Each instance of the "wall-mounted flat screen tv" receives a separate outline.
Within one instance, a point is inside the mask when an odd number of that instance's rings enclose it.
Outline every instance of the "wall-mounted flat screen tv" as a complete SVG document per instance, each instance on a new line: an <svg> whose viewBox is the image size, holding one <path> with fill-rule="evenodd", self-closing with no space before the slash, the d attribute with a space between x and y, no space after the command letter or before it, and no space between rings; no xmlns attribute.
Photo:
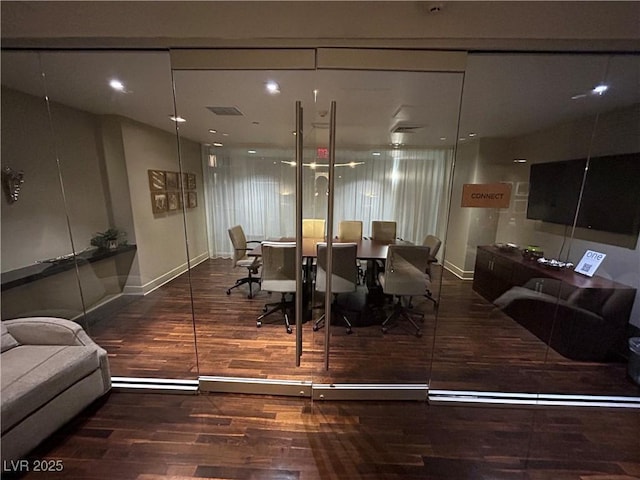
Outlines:
<svg viewBox="0 0 640 480"><path fill-rule="evenodd" d="M632 235L637 235L640 231L640 153L590 158L585 178L586 159L535 164L531 165L527 218L572 226L579 205L578 215L576 225L583 228ZM585 181L581 202L579 200L583 177Z"/></svg>

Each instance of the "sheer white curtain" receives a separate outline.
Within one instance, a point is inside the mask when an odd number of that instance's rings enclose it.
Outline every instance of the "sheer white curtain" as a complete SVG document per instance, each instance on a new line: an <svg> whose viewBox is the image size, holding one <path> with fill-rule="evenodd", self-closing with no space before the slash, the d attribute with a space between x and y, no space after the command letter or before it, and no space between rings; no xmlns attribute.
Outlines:
<svg viewBox="0 0 640 480"><path fill-rule="evenodd" d="M334 233L340 220L362 220L364 235L369 236L372 220L392 220L398 223L398 237L418 243L429 233L443 237L449 190L449 182L453 153L451 149L382 150L380 156L372 157L371 152L339 151L335 163L352 165L337 166L335 174ZM208 158L204 159L205 194L210 257L230 256L232 251L227 229L238 224L242 226L248 239L271 239L295 235L295 169L290 164L292 151L272 151L268 156L260 158L231 152L222 158L218 155L216 166L210 167ZM326 175L327 168L319 165L315 170L305 166L303 212L304 217L324 218L326 214L326 197L321 177Z"/></svg>

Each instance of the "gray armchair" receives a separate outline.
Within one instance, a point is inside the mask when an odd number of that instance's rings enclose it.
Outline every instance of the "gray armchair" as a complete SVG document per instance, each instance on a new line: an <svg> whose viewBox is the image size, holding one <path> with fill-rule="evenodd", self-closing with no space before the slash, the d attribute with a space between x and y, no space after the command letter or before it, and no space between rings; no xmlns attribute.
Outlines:
<svg viewBox="0 0 640 480"><path fill-rule="evenodd" d="M265 291L281 293L281 300L278 302L265 304L262 315L259 316L256 322L257 327L261 327L264 318L277 312L281 312L283 316L287 333L291 334L292 330L288 313L294 309L294 301L285 299L287 294L293 296L296 291L296 246L295 242L262 242L262 256L263 260L262 275L262 287Z"/></svg>
<svg viewBox="0 0 640 480"><path fill-rule="evenodd" d="M393 310L387 317L382 325L382 331L386 333L392 321L402 318L406 319L413 326L418 337L422 335L420 328L411 317L418 317L422 322L424 314L412 310L403 305L403 298L409 303L412 296L420 296L425 294L425 276L429 255L429 247L412 245L392 244L388 248L385 266L385 272L380 273L378 278L384 294L393 296L395 300Z"/></svg>
<svg viewBox="0 0 640 480"><path fill-rule="evenodd" d="M331 290L334 297L332 304L332 312L339 316L343 321L347 327L347 333L352 333L352 325L346 315L347 311L338 304L338 294L345 293L355 292L357 288L358 278L358 272L356 263L357 247L356 243L332 243L333 259L333 264L331 282ZM326 281L327 273L326 269L327 259L327 247L326 243L317 244L317 260L316 286L315 288L317 292L326 293ZM324 324L325 318L325 313L314 324L313 330L316 331Z"/></svg>

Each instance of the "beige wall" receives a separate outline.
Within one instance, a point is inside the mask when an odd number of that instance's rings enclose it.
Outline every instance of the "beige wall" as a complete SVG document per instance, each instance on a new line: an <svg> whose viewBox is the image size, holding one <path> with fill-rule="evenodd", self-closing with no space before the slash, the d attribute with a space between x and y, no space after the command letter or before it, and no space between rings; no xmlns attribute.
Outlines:
<svg viewBox="0 0 640 480"><path fill-rule="evenodd" d="M124 119L121 124L122 137L126 162L133 218L138 246L139 278L131 278L126 288L126 293L146 293L187 270L187 254L185 236L185 225L182 210L154 215L152 211L148 177L148 169L179 171L176 136L139 123ZM200 146L193 142L181 140L181 152L184 172L191 172L196 174L197 181L198 205L195 209L187 209L186 223L189 231L189 254L193 263L208 258L200 150Z"/></svg>
<svg viewBox="0 0 640 480"><path fill-rule="evenodd" d="M2 202L2 272L34 264L38 260L71 253L72 247L66 218L67 210L76 252L90 247L90 239L94 233L115 226L127 232L127 242L138 245L135 259L126 262L124 273L116 258L81 267L81 280L86 308L121 293L126 282L125 293L143 294L186 271L185 224L182 211L152 215L147 169L179 170L176 136L120 117L98 116L54 103L51 109L56 141L55 150L45 104L40 98L3 88L2 93L2 164L25 172L25 180L18 203ZM75 272L69 272L3 292L2 299L3 318L26 314L53 312L71 318L82 313ZM186 219L192 265L208 258L200 145L190 141L181 140L183 171L197 173L198 207L187 210ZM64 208L56 158L58 154L68 209Z"/></svg>
<svg viewBox="0 0 640 480"><path fill-rule="evenodd" d="M460 144L457 151L453 176L451 198L451 204L449 216L449 222L446 237L446 250L444 262L445 267L461 278L472 278L473 272L473 264L469 264L469 256L475 253L469 251L468 242L472 213L470 208L461 208L462 189L464 183L472 183L476 175L478 155L478 142L471 142L464 144Z"/></svg>
<svg viewBox="0 0 640 480"><path fill-rule="evenodd" d="M60 170L63 174L68 210L76 251L80 251L88 246L92 235L109 227L107 209L100 170L100 156L95 142L96 121L93 115L52 103L52 116L56 126L56 140L53 142L44 100L12 90L2 88L2 166L24 171L25 177L18 201L12 204L2 199L2 271L7 271L33 264L37 261L71 253L72 249L56 159L60 159Z"/></svg>
<svg viewBox="0 0 640 480"><path fill-rule="evenodd" d="M1 29L4 45L33 45L43 38L46 45L105 46L246 46L358 46L417 46L425 48L528 49L592 50L604 47L615 50L636 48L640 33L637 22L640 17L640 4L636 2L580 2L564 1L536 2L496 2L362 1L340 2L315 1L259 2L229 1L96 2L86 1L54 2L2 1ZM429 8L435 3L442 5L441 12L432 13Z"/></svg>

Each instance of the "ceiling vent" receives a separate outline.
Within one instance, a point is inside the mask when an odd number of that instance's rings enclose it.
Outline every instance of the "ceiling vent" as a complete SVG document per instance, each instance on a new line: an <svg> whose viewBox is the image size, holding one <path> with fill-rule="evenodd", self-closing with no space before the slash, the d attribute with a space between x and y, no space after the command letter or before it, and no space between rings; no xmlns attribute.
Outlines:
<svg viewBox="0 0 640 480"><path fill-rule="evenodd" d="M209 106L206 108L216 115L225 116L243 116L243 113L239 111L236 107Z"/></svg>
<svg viewBox="0 0 640 480"><path fill-rule="evenodd" d="M400 124L397 124L392 128L391 133L402 133L404 134L409 133L413 133L420 129L424 128L424 125L412 124L398 123Z"/></svg>

